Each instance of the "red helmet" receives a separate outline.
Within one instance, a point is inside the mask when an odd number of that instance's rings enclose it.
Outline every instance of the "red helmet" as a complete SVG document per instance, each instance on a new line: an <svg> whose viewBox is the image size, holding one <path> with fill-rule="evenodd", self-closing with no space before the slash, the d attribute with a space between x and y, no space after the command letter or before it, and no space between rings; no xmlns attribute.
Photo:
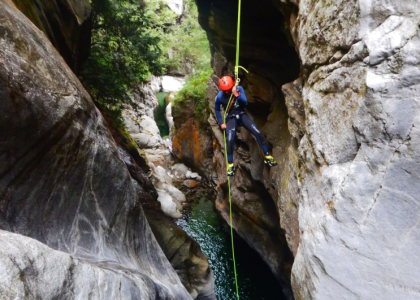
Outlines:
<svg viewBox="0 0 420 300"><path fill-rule="evenodd" d="M234 84L232 77L228 76L224 76L220 79L219 83L220 89L223 91L229 91L233 88Z"/></svg>

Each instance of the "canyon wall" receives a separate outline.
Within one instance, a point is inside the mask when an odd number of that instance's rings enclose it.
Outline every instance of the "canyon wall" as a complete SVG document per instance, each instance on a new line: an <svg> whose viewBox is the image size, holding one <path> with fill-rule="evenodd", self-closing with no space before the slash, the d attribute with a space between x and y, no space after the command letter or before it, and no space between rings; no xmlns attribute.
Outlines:
<svg viewBox="0 0 420 300"><path fill-rule="evenodd" d="M249 100L248 111L266 137L279 165L271 169L263 166L261 151L249 133L243 128L237 139L234 161L239 170L232 181L233 217L235 230L261 254L278 278L291 283L295 299L416 299L420 296L418 251L420 240L418 195L420 191L419 177L420 149L419 139L420 45L419 27L420 19L420 4L416 1L314 1L249 1L243 0L240 64L251 72L241 78ZM233 72L235 52L237 1L197 0L202 27L207 31L213 54L212 65L215 73L209 85L210 104L212 108L219 77ZM218 145L214 147L219 189L216 205L227 220L228 212L223 142L221 132L212 114L209 120Z"/></svg>
<svg viewBox="0 0 420 300"><path fill-rule="evenodd" d="M37 28L10 2L0 1L0 10L0 219L1 237L0 265L4 271L0 280L0 298L47 298L177 299L187 299L191 298L153 236L142 209L141 203L156 194L145 173L134 181L130 176L122 156L101 115L74 74L44 34Z"/></svg>
<svg viewBox="0 0 420 300"><path fill-rule="evenodd" d="M36 0L32 1L22 0L12 0L18 9L22 11L40 30L44 32L72 70L78 75L83 63L89 54L91 33L91 4L87 1L63 0Z"/></svg>

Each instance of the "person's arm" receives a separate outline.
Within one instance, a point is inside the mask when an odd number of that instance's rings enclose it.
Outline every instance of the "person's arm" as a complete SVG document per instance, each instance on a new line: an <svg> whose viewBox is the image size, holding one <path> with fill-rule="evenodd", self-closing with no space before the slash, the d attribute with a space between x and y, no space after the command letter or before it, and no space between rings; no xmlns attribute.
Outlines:
<svg viewBox="0 0 420 300"><path fill-rule="evenodd" d="M220 94L218 94L215 99L215 112L219 125L221 125L223 124L223 120L222 119L220 107L221 107L221 99Z"/></svg>
<svg viewBox="0 0 420 300"><path fill-rule="evenodd" d="M238 96L234 95L236 96L236 101L237 101L244 106L246 106L248 102L246 97L245 92L242 86L236 86L237 93L239 93L239 95Z"/></svg>

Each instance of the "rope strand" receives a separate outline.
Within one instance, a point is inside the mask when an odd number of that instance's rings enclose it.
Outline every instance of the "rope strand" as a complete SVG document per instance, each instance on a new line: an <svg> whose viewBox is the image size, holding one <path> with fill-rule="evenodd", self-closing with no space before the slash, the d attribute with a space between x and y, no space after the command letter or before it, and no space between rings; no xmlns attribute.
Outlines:
<svg viewBox="0 0 420 300"><path fill-rule="evenodd" d="M228 185L229 201L230 228L231 236L232 254L234 269L236 292L237 300L239 300L239 290L237 276L236 264L234 246L233 231L232 208L232 202L231 191L230 178L231 177L227 176ZM235 71L234 69L235 75L235 86L237 86L239 82L239 57L240 35L240 31L241 9L241 0L238 0L238 14L237 35L236 52ZM224 141L225 151L226 169L229 163L227 153L226 130L224 130ZM229 110L230 109L225 110L223 118L224 124L226 124L226 116ZM226 107L228 108L233 98L233 93L232 93Z"/></svg>

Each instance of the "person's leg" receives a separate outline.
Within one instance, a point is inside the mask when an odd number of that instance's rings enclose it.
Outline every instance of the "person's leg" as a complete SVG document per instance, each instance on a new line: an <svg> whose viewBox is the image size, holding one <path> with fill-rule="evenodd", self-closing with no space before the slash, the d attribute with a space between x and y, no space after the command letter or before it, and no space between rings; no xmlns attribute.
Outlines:
<svg viewBox="0 0 420 300"><path fill-rule="evenodd" d="M270 155L267 144L263 136L259 130L258 129L254 121L246 114L242 114L241 117L241 122L244 127L253 134L261 148L263 152L265 157L264 159L264 163L270 167L276 166L278 164L277 163L271 155Z"/></svg>
<svg viewBox="0 0 420 300"><path fill-rule="evenodd" d="M250 132L253 134L261 148L265 156L269 155L269 152L267 144L263 136L259 130L258 129L254 121L246 114L242 114L241 117L241 122L244 127Z"/></svg>
<svg viewBox="0 0 420 300"><path fill-rule="evenodd" d="M227 120L226 129L226 136L228 163L231 164L233 163L234 142L235 140L236 132L237 122L236 118L232 117Z"/></svg>

